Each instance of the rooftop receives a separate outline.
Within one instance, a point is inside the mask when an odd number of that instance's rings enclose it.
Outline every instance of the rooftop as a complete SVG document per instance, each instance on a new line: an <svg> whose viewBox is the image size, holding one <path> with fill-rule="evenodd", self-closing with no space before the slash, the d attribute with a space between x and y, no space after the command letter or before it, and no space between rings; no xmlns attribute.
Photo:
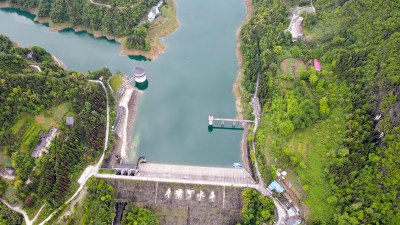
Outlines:
<svg viewBox="0 0 400 225"><path fill-rule="evenodd" d="M314 67L316 71L321 71L321 67L320 62L316 59L314 59Z"/></svg>
<svg viewBox="0 0 400 225"><path fill-rule="evenodd" d="M141 76L145 74L145 70L144 67L138 66L139 67L135 67L133 70L133 75L136 76Z"/></svg>
<svg viewBox="0 0 400 225"><path fill-rule="evenodd" d="M280 193L281 193L285 190L284 189L280 184L275 181L274 181L267 187L271 190L275 190L279 192Z"/></svg>
<svg viewBox="0 0 400 225"><path fill-rule="evenodd" d="M52 127L49 132L50 133L41 133L40 135L42 136L40 140L36 146L35 145L34 149L31 154L31 157L40 157L42 153L43 150L50 147L51 143L51 142L55 136L57 131L58 131L58 128L54 127Z"/></svg>
<svg viewBox="0 0 400 225"><path fill-rule="evenodd" d="M69 125L73 125L74 119L73 121L73 117L67 117L66 120L66 124Z"/></svg>

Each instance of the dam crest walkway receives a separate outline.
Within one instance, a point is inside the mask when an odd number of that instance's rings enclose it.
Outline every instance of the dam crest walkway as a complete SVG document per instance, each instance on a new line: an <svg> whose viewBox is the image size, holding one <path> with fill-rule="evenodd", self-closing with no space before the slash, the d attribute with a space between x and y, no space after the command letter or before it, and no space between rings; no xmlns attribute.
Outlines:
<svg viewBox="0 0 400 225"><path fill-rule="evenodd" d="M206 185L231 186L238 187L251 187L256 188L258 185L248 172L244 169L240 169L217 167L193 166L169 164L147 163L141 163L139 169L139 171L133 176L105 174L96 173L95 176L99 178L135 180L167 182L182 183L186 183Z"/></svg>

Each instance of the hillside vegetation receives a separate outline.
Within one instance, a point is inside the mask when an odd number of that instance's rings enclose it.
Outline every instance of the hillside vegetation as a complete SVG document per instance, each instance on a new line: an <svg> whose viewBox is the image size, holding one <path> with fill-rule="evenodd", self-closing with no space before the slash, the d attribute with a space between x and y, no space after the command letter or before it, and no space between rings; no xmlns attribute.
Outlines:
<svg viewBox="0 0 400 225"><path fill-rule="evenodd" d="M38 9L38 17L50 17L52 22L56 24L63 23L67 23L74 27L81 26L93 30L101 31L107 34L113 34L119 36L125 36L133 34L134 30L132 28L138 25L141 18L147 14L150 8L158 2L157 0L127 0L115 0L107 2L111 7L111 8L94 4L87 0L72 0L68 1L64 0L25 0L23 1L9 0L10 3L23 9Z"/></svg>
<svg viewBox="0 0 400 225"><path fill-rule="evenodd" d="M159 0L131 0L125 1L121 0L93 1L104 5L95 4L88 0L73 0L69 1L63 0L26 0L22 1L8 0L12 6L24 10L29 10L36 13L39 18L50 18L52 25L63 24L67 24L71 27L76 28L78 27L84 30L98 31L106 35L114 35L117 37L128 37L122 42L126 47L132 49L132 48L146 51L150 51L150 43L147 35L150 24L147 22L139 26L141 20L147 21L147 16L151 7L157 4Z"/></svg>
<svg viewBox="0 0 400 225"><path fill-rule="evenodd" d="M309 1L253 0L254 8L253 18L245 23L241 31L244 75L242 79L244 104L250 101L250 93L254 92L257 73L260 69L259 97L263 108L261 127L257 130L256 139L257 156L264 179L269 182L276 178L276 168L282 168L288 170L290 174L288 178L297 191L297 197L310 208L312 214L306 214L308 222L312 224L400 224L399 192L400 188L399 138L400 90L400 39L399 26L400 3L396 1L363 0L337 1L320 0L313 2L317 13L301 14L305 19L302 25L306 41L300 40L293 44L290 33L284 33L290 22L288 18L290 7L309 6ZM299 79L285 74L279 70L280 59L290 56L299 58L306 62L308 69L301 71ZM312 59L319 59L322 66L322 72L314 72ZM252 107L246 107L247 117L251 118ZM377 114L383 114L381 121L373 121Z"/></svg>
<svg viewBox="0 0 400 225"><path fill-rule="evenodd" d="M100 85L88 81L88 79L97 79L101 76L106 78L111 76L110 70L106 69L85 74L74 71L68 72L55 64L50 54L40 47L23 48L13 47L10 40L6 36L0 35L0 146L6 149L7 156L12 158L12 165L16 170L17 175L15 181L8 181L9 189L15 191L15 197L23 203L23 207L30 213L38 209L42 205L47 202L47 214L54 208L60 206L76 187L75 181L88 163L93 163L103 150L106 116L106 100L104 91ZM58 136L53 141L48 153L43 153L40 158L31 158L31 152L40 139L39 132L47 132L52 125L60 129ZM73 116L75 125L71 128L65 125L65 118L68 114ZM42 73L29 66L33 64L41 67ZM33 52L32 60L26 57L28 52Z"/></svg>

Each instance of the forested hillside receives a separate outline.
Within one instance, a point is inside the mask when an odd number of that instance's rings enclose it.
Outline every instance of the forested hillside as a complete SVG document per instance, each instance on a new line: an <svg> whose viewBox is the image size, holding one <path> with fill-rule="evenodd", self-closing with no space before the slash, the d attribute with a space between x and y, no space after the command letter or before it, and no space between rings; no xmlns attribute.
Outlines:
<svg viewBox="0 0 400 225"><path fill-rule="evenodd" d="M79 27L84 30L98 31L106 35L114 35L118 37L127 37L123 42L124 46L130 49L137 49L145 51L150 51L150 46L149 37L147 36L149 25L147 21L147 16L151 7L157 4L159 0L127 0L129 1L117 0L95 1L92 3L88 0L75 0L71 1L63 0L8 0L12 7L19 8L23 10L28 10L36 13L39 18L50 18L52 25L64 23L73 28ZM139 26L139 22L144 19L143 24ZM0 0L1 2L7 0Z"/></svg>
<svg viewBox="0 0 400 225"><path fill-rule="evenodd" d="M114 0L106 2L112 7L109 7L93 4L88 0L73 0L69 1L65 0L9 0L10 3L23 9L38 9L38 17L50 17L52 22L56 24L61 23L67 23L74 27L79 26L93 30L102 31L107 34L113 34L119 36L127 36L133 34L133 27L137 26L140 19L148 13L150 8L159 2L156 0Z"/></svg>
<svg viewBox="0 0 400 225"><path fill-rule="evenodd" d="M47 201L47 207L52 208L60 206L75 187L73 182L76 180L88 163L93 163L103 150L105 130L106 100L104 91L100 85L96 83L88 82L88 79L97 79L102 76L106 78L111 76L110 70L106 69L85 74L74 71L69 72L56 65L50 54L40 47L22 48L14 47L9 39L2 34L0 41L0 147L5 150L8 157L12 157L12 165L16 170L16 180L9 182L9 187L16 191L14 196L22 202L24 207L29 212L38 208ZM39 140L39 132L47 132L52 125L59 128L59 134L53 141L48 153L43 153L39 159L31 157L32 150ZM65 115L73 116L75 125L69 128L65 123ZM42 68L40 73L30 65L34 65ZM28 59L28 54L32 52L32 58Z"/></svg>
<svg viewBox="0 0 400 225"><path fill-rule="evenodd" d="M256 138L257 157L265 180L270 181L276 178L276 168L282 168L289 171L288 181L293 184L296 196L310 208L311 213L305 213L306 220L312 224L367 224L371 223L388 224L400 224L399 192L400 188L400 143L399 117L400 111L400 36L399 27L400 2L396 1L363 0L337 1L322 0L314 1L316 13L302 14L304 38L292 43L290 32L284 33L290 22L289 18L290 7L303 6L310 6L308 1L253 0L254 8L253 18L246 22L241 31L244 75L242 79L244 103L249 102L250 94L254 92L257 73L260 69L260 84L259 95L263 110L261 126L257 131ZM288 57L293 57L304 63L309 68L301 71L298 77L283 73L281 60ZM318 59L322 66L322 72L315 72L312 59ZM251 107L245 107L248 117L251 117ZM381 118L374 120L378 114L383 114Z"/></svg>

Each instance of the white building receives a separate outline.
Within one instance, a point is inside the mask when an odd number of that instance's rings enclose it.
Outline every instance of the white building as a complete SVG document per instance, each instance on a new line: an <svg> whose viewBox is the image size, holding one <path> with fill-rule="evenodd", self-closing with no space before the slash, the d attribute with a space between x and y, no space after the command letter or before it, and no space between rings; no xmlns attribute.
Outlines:
<svg viewBox="0 0 400 225"><path fill-rule="evenodd" d="M50 133L41 133L41 138L37 145L34 148L34 149L31 154L31 157L38 158L42 155L42 152L48 153L48 149L50 148L51 144L52 141L57 134L58 132L58 128L56 127L52 127L49 132Z"/></svg>
<svg viewBox="0 0 400 225"><path fill-rule="evenodd" d="M154 21L156 17L158 17L160 14L159 7L162 5L163 1L160 1L157 5L152 7L148 15L148 21L152 22L153 21Z"/></svg>

